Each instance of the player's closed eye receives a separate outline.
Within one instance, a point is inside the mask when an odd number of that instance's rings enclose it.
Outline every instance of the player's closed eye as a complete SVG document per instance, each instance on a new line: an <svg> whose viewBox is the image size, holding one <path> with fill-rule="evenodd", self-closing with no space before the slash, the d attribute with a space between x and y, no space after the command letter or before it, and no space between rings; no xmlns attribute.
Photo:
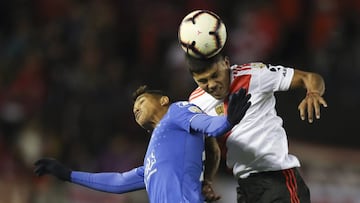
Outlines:
<svg viewBox="0 0 360 203"><path fill-rule="evenodd" d="M198 80L199 85L200 84L204 84L208 83L208 80L206 79L200 79L202 80Z"/></svg>
<svg viewBox="0 0 360 203"><path fill-rule="evenodd" d="M216 71L215 73L211 75L212 80L213 79L216 79L218 77L218 73Z"/></svg>

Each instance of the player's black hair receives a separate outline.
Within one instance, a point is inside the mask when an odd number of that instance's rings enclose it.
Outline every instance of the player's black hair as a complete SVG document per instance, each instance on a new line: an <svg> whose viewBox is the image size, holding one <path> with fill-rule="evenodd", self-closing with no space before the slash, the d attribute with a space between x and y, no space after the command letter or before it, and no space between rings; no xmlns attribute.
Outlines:
<svg viewBox="0 0 360 203"><path fill-rule="evenodd" d="M139 86L135 92L133 92L132 96L134 103L138 97L143 94L146 93L152 94L160 96L169 96L162 90L155 89L151 89L146 85L141 85L140 88Z"/></svg>
<svg viewBox="0 0 360 203"><path fill-rule="evenodd" d="M185 58L187 67L189 71L192 75L195 73L199 74L204 72L211 68L213 64L214 64L225 58L221 52L212 57L204 59L205 58L197 58L193 57L186 53L185 54Z"/></svg>

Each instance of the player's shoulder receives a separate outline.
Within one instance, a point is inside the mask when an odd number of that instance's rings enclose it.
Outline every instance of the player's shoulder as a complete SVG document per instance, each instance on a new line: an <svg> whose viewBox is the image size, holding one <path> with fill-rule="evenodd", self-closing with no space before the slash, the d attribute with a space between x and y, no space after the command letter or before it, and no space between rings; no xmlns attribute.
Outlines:
<svg viewBox="0 0 360 203"><path fill-rule="evenodd" d="M173 103L171 106L172 109L177 109L174 111L189 111L193 113L202 113L203 111L196 105L187 101L180 101Z"/></svg>
<svg viewBox="0 0 360 203"><path fill-rule="evenodd" d="M274 73L285 73L293 68L286 67L282 65L277 65L267 64L260 62L251 62L253 63L248 63L240 65L233 65L231 68L232 71L234 76L249 75L255 75L265 73L273 74Z"/></svg>
<svg viewBox="0 0 360 203"><path fill-rule="evenodd" d="M174 102L171 106L175 106L179 108L182 108L187 106L191 104L187 101L176 101L178 102Z"/></svg>
<svg viewBox="0 0 360 203"><path fill-rule="evenodd" d="M188 101L179 101L172 103L170 106L170 108L182 109L192 106L196 106L195 104L191 103Z"/></svg>
<svg viewBox="0 0 360 203"><path fill-rule="evenodd" d="M261 62L251 62L253 63L248 63L242 64L240 65L236 64L232 66L231 65L231 70L236 71L245 71L255 69L260 69L267 68L267 65Z"/></svg>
<svg viewBox="0 0 360 203"><path fill-rule="evenodd" d="M202 97L200 96L206 95L206 93L202 88L198 87L190 94L190 95L188 99L190 102L197 98Z"/></svg>

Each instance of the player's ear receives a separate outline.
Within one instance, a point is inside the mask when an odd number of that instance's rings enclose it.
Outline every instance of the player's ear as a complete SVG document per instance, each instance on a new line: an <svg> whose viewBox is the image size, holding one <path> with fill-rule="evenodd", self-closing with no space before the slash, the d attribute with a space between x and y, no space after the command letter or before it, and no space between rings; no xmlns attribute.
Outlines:
<svg viewBox="0 0 360 203"><path fill-rule="evenodd" d="M160 99L160 104L163 106L168 105L170 100L168 96L162 96Z"/></svg>

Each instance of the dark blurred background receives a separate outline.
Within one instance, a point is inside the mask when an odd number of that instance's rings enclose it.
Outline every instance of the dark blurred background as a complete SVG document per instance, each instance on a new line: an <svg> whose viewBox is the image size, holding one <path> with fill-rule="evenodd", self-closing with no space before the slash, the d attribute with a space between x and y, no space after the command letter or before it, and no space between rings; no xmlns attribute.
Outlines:
<svg viewBox="0 0 360 203"><path fill-rule="evenodd" d="M149 136L145 131L138 127L133 118L131 94L139 85L144 84L167 91L175 100L187 100L195 84L184 66L183 52L177 41L177 29L182 18L191 11L197 9L209 9L218 14L226 24L228 36L224 50L230 57L232 64L260 62L286 66L319 73L324 77L326 84L325 98L329 107L322 110L321 119L310 124L299 119L297 106L305 94L301 90L278 93L277 111L284 119L284 126L288 132L290 148L302 161L304 175L308 182L313 195L313 202L360 203L360 169L359 124L360 106L360 0L263 0L243 1L187 0L183 1L157 0L150 1L142 0L2 0L0 4L0 202L13 203L72 202L147 202L144 191L118 195L103 193L61 182L51 177L38 178L33 175L33 162L44 155L54 157L74 169L92 172L109 171L126 171L141 164ZM223 194L223 202L232 202L226 199L235 195L234 181L223 164L219 171L218 190Z"/></svg>

